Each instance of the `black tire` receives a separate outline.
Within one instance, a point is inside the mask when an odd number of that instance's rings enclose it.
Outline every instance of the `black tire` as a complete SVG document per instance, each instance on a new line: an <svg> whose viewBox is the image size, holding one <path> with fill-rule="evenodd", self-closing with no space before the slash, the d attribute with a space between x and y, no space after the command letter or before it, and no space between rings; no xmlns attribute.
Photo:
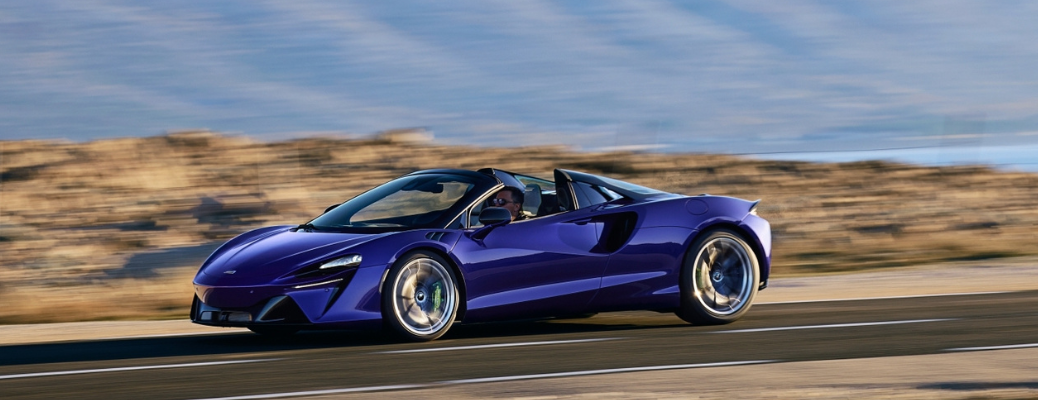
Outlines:
<svg viewBox="0 0 1038 400"><path fill-rule="evenodd" d="M424 251L416 251L401 258L389 270L382 291L382 314L385 325L403 339L414 341L429 341L439 338L448 331L456 318L460 300L457 279L449 262L435 253Z"/></svg>
<svg viewBox="0 0 1038 400"><path fill-rule="evenodd" d="M291 336L299 331L299 328L280 326L249 326L248 329L253 332L266 337L287 337Z"/></svg>
<svg viewBox="0 0 1038 400"><path fill-rule="evenodd" d="M749 310L758 291L760 275L758 261L752 247L736 232L726 229L716 229L701 236L689 247L681 272L680 288L681 292L681 307L676 314L689 323L700 325L726 324L739 319Z"/></svg>

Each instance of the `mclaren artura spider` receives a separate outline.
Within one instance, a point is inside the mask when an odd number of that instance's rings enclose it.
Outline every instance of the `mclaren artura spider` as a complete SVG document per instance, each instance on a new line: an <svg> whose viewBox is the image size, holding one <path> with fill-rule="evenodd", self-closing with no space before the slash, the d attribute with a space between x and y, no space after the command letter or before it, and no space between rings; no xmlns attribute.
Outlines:
<svg viewBox="0 0 1038 400"><path fill-rule="evenodd" d="M735 321L748 311L758 291L767 286L771 255L771 225L756 213L757 202L711 195L685 196L656 190L605 177L556 169L552 181L490 168L477 171L439 169L414 172L388 182L335 206L305 224L267 227L244 233L221 246L206 260L194 279L195 294L190 319L204 325L248 328L260 334L288 334L303 329L388 329L409 340L434 340L456 323L577 316L609 311L646 310L673 312L692 324L721 324Z"/></svg>

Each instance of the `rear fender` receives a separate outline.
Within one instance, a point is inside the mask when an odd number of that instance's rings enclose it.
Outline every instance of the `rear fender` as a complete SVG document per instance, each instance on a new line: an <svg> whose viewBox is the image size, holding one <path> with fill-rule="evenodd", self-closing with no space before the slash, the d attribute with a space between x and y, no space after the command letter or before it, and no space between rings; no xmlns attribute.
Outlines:
<svg viewBox="0 0 1038 400"><path fill-rule="evenodd" d="M765 219L749 215L742 221L727 217L716 217L701 222L695 229L696 233L690 236L685 245L687 249L697 239L713 230L723 228L734 231L744 238L751 247L756 255L760 270L760 282L764 283L769 279L771 262L771 241L770 226ZM759 235L758 231L764 233Z"/></svg>

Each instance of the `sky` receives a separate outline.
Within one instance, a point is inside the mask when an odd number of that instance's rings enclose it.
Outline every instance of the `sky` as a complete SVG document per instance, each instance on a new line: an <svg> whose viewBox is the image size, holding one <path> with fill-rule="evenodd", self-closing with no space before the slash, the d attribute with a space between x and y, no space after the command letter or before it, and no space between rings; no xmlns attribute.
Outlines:
<svg viewBox="0 0 1038 400"><path fill-rule="evenodd" d="M6 0L0 4L0 140L55 138L82 141L113 137L146 136L198 128L275 140L311 135L365 135L388 129L423 126L444 143L502 146L565 144L581 150L628 149L802 157L839 153L849 157L936 151L939 163L965 151L967 162L1026 163L1038 146L1038 2L933 0L848 2L815 0L637 1L312 1ZM973 149L1006 148L1011 153Z"/></svg>

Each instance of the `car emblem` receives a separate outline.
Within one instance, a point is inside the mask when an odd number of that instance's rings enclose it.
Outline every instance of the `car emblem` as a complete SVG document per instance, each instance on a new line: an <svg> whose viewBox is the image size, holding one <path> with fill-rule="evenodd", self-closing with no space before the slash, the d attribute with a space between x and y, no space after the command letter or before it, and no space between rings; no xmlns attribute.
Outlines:
<svg viewBox="0 0 1038 400"><path fill-rule="evenodd" d="M235 274L236 272L236 270L228 270L223 273L225 274Z"/></svg>

